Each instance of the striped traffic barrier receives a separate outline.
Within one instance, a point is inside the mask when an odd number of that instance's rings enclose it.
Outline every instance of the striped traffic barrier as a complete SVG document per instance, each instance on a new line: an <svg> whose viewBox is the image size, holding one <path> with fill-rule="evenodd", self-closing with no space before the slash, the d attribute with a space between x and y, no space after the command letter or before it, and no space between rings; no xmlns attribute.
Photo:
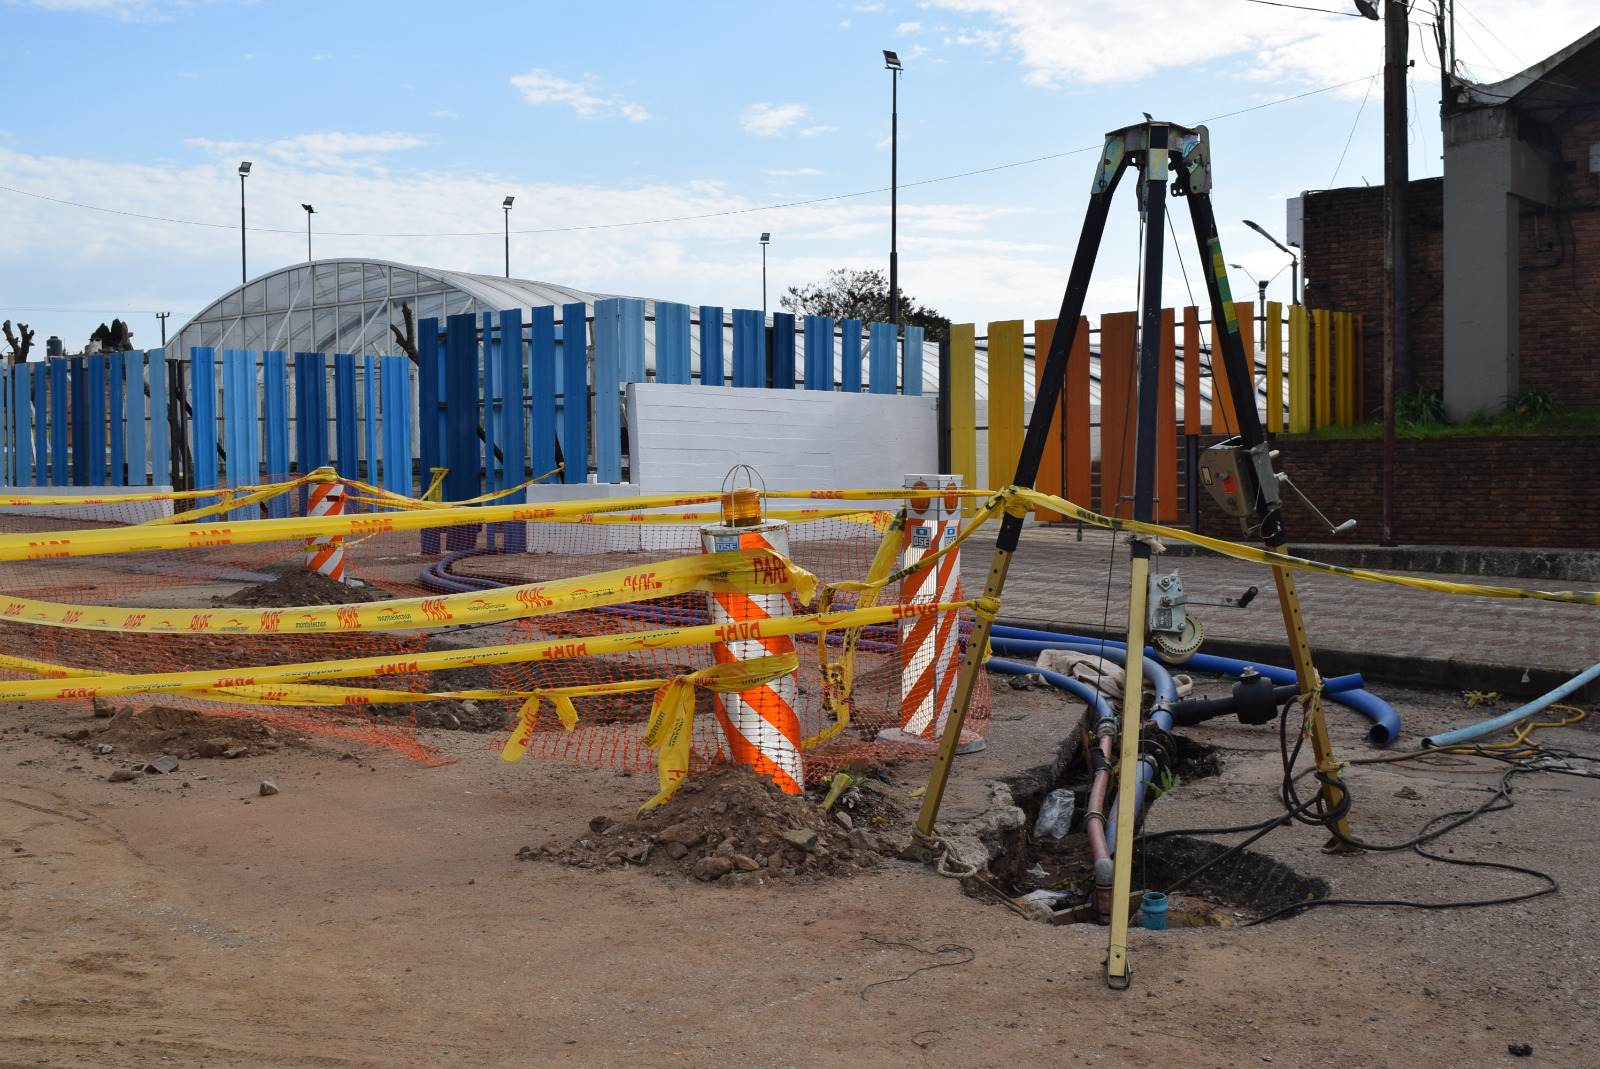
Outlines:
<svg viewBox="0 0 1600 1069"><path fill-rule="evenodd" d="M344 560L342 535L314 537L308 541L306 551L306 568L340 582L344 582ZM345 484L336 482L313 484L309 492L308 516L338 516L344 513Z"/></svg>
<svg viewBox="0 0 1600 1069"><path fill-rule="evenodd" d="M800 794L804 783L801 725L795 708L798 697L797 677L791 673L748 690L715 695L716 714L722 737L724 755L735 764L751 764L758 774L770 776L785 793ZM760 637L759 629L748 626L764 620L791 617L792 609L786 593L749 593L715 590L706 594L711 624L726 627L727 640L711 644L713 656L718 664L793 653L795 643L790 636ZM767 520L746 526L710 525L701 528L705 554L764 547L787 557L789 552L787 523L782 520Z"/></svg>
<svg viewBox="0 0 1600 1069"><path fill-rule="evenodd" d="M901 690L900 728L878 732L879 740L929 748L937 746L953 706L960 665L960 620L957 612L922 615L914 614L900 622ZM906 475L904 486L910 490L929 490L929 496L909 498L902 538L902 567L908 567L956 542L961 526L961 476L957 474ZM960 584L960 552L952 551L901 581L901 603L907 605L948 603L955 600ZM969 753L984 749L983 737L964 728L958 752Z"/></svg>

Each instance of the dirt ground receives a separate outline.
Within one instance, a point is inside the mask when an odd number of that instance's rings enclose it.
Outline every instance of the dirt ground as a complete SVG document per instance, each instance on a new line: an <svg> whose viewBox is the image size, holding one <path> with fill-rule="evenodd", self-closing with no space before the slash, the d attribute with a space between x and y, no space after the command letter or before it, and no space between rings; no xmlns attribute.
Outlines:
<svg viewBox="0 0 1600 1069"><path fill-rule="evenodd" d="M1438 849L1546 868L1563 883L1560 893L1517 905L1450 911L1326 908L1268 926L1131 932L1132 988L1114 993L1102 982L1106 929L1030 923L923 867L889 857L846 878L703 883L671 868L516 859L522 847L576 840L597 816L625 821L654 790L654 777L539 762L501 763L480 734L429 733L458 763L433 769L327 737L235 759L185 759L177 772L112 784L105 777L134 756L127 746L102 756L51 733L94 725L87 706L6 708L0 739L0 1066L527 1066L1163 1066L1338 1065L1422 1067L1518 1065L1507 1044L1532 1044L1534 1065L1600 1066L1600 937L1587 913L1600 891L1600 782L1545 774L1518 778L1517 806L1455 832ZM1533 881L1435 865L1411 853L1326 856L1317 830L1297 826L1271 835L1258 848L1348 897L1471 898L1529 888ZM1220 774L1187 782L1155 803L1150 829L1238 824L1273 812L1278 766L1275 730L1219 721L1184 733L1218 749ZM1359 835L1403 839L1435 812L1477 804L1497 776L1469 762L1360 766L1348 770ZM957 781L991 776L1006 749L1041 757L1078 722L1082 707L1053 695L996 686L991 753L957 760ZM1481 719L1456 697L1376 688L1402 710L1405 748L1428 731ZM1335 708L1329 717L1342 756L1370 755L1358 717ZM1600 753L1600 730L1549 731L1549 741ZM908 762L891 771L902 796L925 779L925 766Z"/></svg>

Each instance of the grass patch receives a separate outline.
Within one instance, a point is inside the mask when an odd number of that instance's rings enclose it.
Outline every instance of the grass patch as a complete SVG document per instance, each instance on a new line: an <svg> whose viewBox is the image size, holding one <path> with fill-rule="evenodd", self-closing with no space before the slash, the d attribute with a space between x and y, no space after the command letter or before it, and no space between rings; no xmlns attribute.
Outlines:
<svg viewBox="0 0 1600 1069"><path fill-rule="evenodd" d="M1553 394L1535 387L1506 398L1506 407L1498 416L1476 411L1455 424L1445 421L1442 390L1437 384L1424 383L1396 399L1396 437L1410 439L1440 439L1464 437L1562 435L1600 435L1600 408L1571 407L1560 404ZM1381 412L1362 424L1346 427L1329 426L1301 434L1282 436L1299 440L1382 438L1383 431Z"/></svg>

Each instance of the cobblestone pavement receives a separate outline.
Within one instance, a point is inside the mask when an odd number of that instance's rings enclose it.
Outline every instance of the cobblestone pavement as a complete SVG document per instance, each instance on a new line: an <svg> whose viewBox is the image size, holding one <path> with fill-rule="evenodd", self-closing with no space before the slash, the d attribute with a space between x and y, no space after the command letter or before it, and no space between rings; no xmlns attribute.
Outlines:
<svg viewBox="0 0 1600 1069"><path fill-rule="evenodd" d="M1432 658L1447 658L1578 671L1600 660L1600 607L1427 592L1335 576L1299 571L1295 572L1307 632L1314 647ZM1072 527L1027 528L1011 565L1003 597L1002 615L1117 629L1126 627L1129 555L1126 546L1113 547L1110 532L1084 530L1081 542ZM1208 636L1283 643L1285 630L1269 568L1215 557L1155 558L1159 568L1180 570L1187 593L1209 596L1239 596L1251 584L1261 588L1258 597L1245 609L1201 606L1198 611ZM969 541L961 563L969 585L978 583L988 569L993 542L990 536ZM1474 576L1473 581L1516 587L1538 587L1538 581ZM1449 579L1426 573L1399 573ZM1543 589L1563 589L1545 582Z"/></svg>

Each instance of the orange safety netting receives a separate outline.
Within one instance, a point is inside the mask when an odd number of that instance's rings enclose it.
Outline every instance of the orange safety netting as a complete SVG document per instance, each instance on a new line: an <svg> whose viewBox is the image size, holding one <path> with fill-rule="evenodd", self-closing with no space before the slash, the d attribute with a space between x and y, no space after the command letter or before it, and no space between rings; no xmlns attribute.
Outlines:
<svg viewBox="0 0 1600 1069"><path fill-rule="evenodd" d="M584 638L707 623L706 594L696 592L463 628L451 620L423 629L342 634L290 633L267 635L110 633L44 626L0 615L0 650L11 656L105 674L228 669L382 656L560 638L574 640L567 656L508 664L474 666L341 681L350 687L433 693L476 690L529 691L681 676L714 664L709 645L593 655L580 648ZM410 598L491 586L545 582L699 555L704 513L692 522L520 522L433 531L393 531L345 538L346 573L377 595ZM303 570L305 542L298 540L0 562L0 592L39 601L148 610L215 607L225 620L229 596ZM900 726L902 663L898 622L861 628L848 667L848 725L805 751L808 779L830 773L852 758L927 757L929 750L877 739L879 730ZM134 706L174 705L380 745L422 760L437 761L437 751L417 731L452 720L444 703L316 707L222 701L155 693L116 699ZM535 756L620 769L655 768L656 754L643 741L653 690L574 696L577 726L568 732L547 704L538 716L527 752ZM794 563L827 583L866 579L883 541L887 513L792 520L789 552ZM216 504L213 490L181 500L0 507L0 532L45 535L158 522L173 510ZM816 635L799 635L798 714L806 739L825 734L837 717L824 703L821 652ZM716 759L720 745L711 692L696 690L691 771L705 770ZM479 701L479 727L511 727L520 701ZM988 686L980 673L966 724L981 735L988 720ZM295 517L305 515L303 488L291 486L278 497ZM839 663L847 634L832 630L824 640L828 663ZM858 595L835 591L830 608L853 608ZM877 597L880 605L896 604L900 585L892 584ZM37 674L0 669L0 679L37 678ZM818 610L790 594L796 613ZM248 511L266 515L267 499Z"/></svg>

